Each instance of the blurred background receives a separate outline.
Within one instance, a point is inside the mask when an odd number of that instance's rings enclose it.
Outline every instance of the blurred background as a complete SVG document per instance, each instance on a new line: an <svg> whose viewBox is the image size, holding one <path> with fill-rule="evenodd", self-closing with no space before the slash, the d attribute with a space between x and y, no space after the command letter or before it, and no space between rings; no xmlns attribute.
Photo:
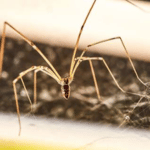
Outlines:
<svg viewBox="0 0 150 150"><path fill-rule="evenodd" d="M103 102L97 105L98 101L90 68L88 62L83 62L77 70L74 81L71 86L71 96L67 102L62 96L60 87L55 80L42 73L38 72L37 93L38 100L32 115L30 112L30 106L23 87L20 81L16 83L21 114L22 128L21 138L17 138L18 126L16 111L15 100L13 91L12 82L20 73L34 65L38 65L47 66L39 54L35 51L12 30L7 25L6 30L6 44L2 77L0 84L0 107L2 124L1 131L1 139L4 141L16 141L13 139L31 141L37 141L37 136L40 136L39 140L49 145L55 145L54 147L59 144L65 146L65 150L69 146L82 149L91 149L102 148L102 141L104 148L122 147L122 145L112 145L115 143L112 139L117 139L117 143L122 143L127 150L132 147L127 139L131 140L133 145L137 145L139 149L138 141L143 133L146 140L141 141L141 146L145 145L145 150L149 145L149 133L138 131L134 132L129 129L141 128L149 131L149 119L150 115L149 102L147 98L142 98L141 103L137 104L141 97L122 93L117 87L102 62L93 61L94 68ZM27 1L19 0L10 1L6 0L0 2L0 34L2 35L4 21L8 22L36 44L51 62L62 77L66 76L69 71L73 51L79 31L93 0L49 0ZM149 28L150 24L149 18L150 16L150 5L149 1L130 1L132 4L124 0L97 0L95 5L84 28L79 45L79 50L76 56L79 56L82 50L89 44L106 39L119 36L123 39L125 45L131 57L139 75L143 82L150 82L149 50L150 46L149 38L150 32ZM126 57L123 47L118 39L91 47L85 56L96 57L103 57L106 61L120 85L124 90L140 94L149 94L145 92L145 86L138 81L129 62ZM33 99L33 71L23 77L31 99ZM127 133L126 138L123 137L119 139L121 132L125 135ZM69 139L77 140L76 144L71 143ZM130 120L125 122L125 116L129 116ZM117 129L120 125L125 128ZM110 129L105 126L114 127ZM112 130L112 137L109 136ZM103 138L108 140L103 142ZM25 142L24 143L19 145L24 146ZM82 130L84 133L81 137ZM131 138L135 139L134 143ZM138 132L139 136L135 136ZM90 139L91 135L95 135ZM1 142L3 146L5 142ZM126 147L126 145L130 145L130 147ZM137 7L133 6L134 3Z"/></svg>

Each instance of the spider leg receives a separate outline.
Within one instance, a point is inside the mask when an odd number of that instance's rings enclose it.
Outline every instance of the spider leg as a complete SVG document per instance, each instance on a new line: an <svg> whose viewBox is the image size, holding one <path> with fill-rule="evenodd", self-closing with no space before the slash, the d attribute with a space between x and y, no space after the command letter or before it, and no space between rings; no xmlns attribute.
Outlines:
<svg viewBox="0 0 150 150"><path fill-rule="evenodd" d="M78 48L79 42L83 29L88 18L93 8L96 1L97 0L94 0L94 1L88 12L88 14L87 14L85 19L82 25L78 36L77 39L74 50L71 63L70 68L70 75L71 77L72 73L74 66L74 61L76 53Z"/></svg>
<svg viewBox="0 0 150 150"><path fill-rule="evenodd" d="M96 92L97 92L97 96L99 100L100 101L101 101L99 88L98 87L97 81L95 73L92 62L90 59L89 62L92 74L95 86Z"/></svg>
<svg viewBox="0 0 150 150"><path fill-rule="evenodd" d="M80 56L79 58L78 56L78 61L76 63L74 67L71 75L74 76L74 74L80 62L80 59L82 59L85 52L88 51L88 48L98 44L114 40L119 39L123 47L127 57L130 63L137 78L141 83L147 87L147 84L142 81L139 76L135 68L128 52L126 47L125 46L125 45L121 37L115 37L111 38L100 41L90 44L85 48Z"/></svg>
<svg viewBox="0 0 150 150"><path fill-rule="evenodd" d="M41 71L45 73L53 78L58 82L59 82L59 80L52 70L46 67L42 66L32 66L32 67L20 73L18 77L13 80L13 85L14 93L16 104L17 113L18 117L19 125L19 136L21 133L21 126L20 113L18 101L17 91L16 84L20 78L20 80L21 80L26 93L29 101L31 105L31 109L32 108L32 104L31 100L27 91L27 89L24 82L22 78L24 76L28 73L34 70ZM34 103L36 103L36 98L35 100L34 98ZM36 85L36 83L35 81L34 86ZM35 91L35 87L34 88L34 93ZM33 80L36 81L35 79ZM34 94L36 94L35 92ZM35 98L35 96L33 97Z"/></svg>
<svg viewBox="0 0 150 150"><path fill-rule="evenodd" d="M31 71L36 69L38 67L34 66L30 68L25 71L21 72L17 78L13 80L13 85L14 93L16 104L17 113L18 117L19 125L19 136L21 133L21 126L20 113L18 101L17 91L16 86L17 81L20 79L26 74ZM29 96L28 93L23 80L20 80L23 81L22 83L23 83L24 88L27 94L27 96L29 99L29 101L32 105L30 98L31 97L28 97Z"/></svg>
<svg viewBox="0 0 150 150"><path fill-rule="evenodd" d="M86 60L90 61L95 60L99 60L103 62L109 73L113 79L118 88L124 93L135 95L140 96L141 98L141 96L145 97L145 95L134 93L125 91L125 90L121 88L121 87L115 78L112 72L106 62L103 57L77 57L76 60L79 60L79 63L77 67L78 67L81 62L84 61L88 61ZM98 83L97 82L96 79L94 82ZM94 75L92 72L93 76L95 76L95 72ZM92 68L91 69L92 71Z"/></svg>
<svg viewBox="0 0 150 150"><path fill-rule="evenodd" d="M28 93L27 89L23 80L22 76L20 74L20 79L24 88L26 94L31 105L31 113L32 111L32 102Z"/></svg>
<svg viewBox="0 0 150 150"><path fill-rule="evenodd" d="M129 0L124 0L127 2L136 7L142 11L148 13L150 13L139 6L135 4Z"/></svg>
<svg viewBox="0 0 150 150"><path fill-rule="evenodd" d="M41 70L41 68L34 70L34 104L36 104L37 100L37 72L41 71L42 72L52 77L53 78L60 84L60 81L57 77L53 72L54 71L50 71L52 70L47 67L43 67Z"/></svg>
<svg viewBox="0 0 150 150"><path fill-rule="evenodd" d="M57 77L57 78L61 79L60 75L58 73L51 63L41 51L36 45L25 36L10 24L8 22L4 22L2 37L1 45L0 58L0 74L1 76L3 62L4 50L5 43L5 39L6 25L10 27L12 29L18 34L20 35L20 37L24 39L29 45L33 47L33 49L37 51L41 56L48 64Z"/></svg>

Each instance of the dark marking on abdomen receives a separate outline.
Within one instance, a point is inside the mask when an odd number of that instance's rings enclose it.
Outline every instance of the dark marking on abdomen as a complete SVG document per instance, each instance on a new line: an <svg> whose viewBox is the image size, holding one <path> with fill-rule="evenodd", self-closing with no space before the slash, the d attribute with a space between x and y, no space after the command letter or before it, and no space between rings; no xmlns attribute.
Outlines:
<svg viewBox="0 0 150 150"><path fill-rule="evenodd" d="M70 86L67 84L66 84L61 87L62 93L64 98L68 99L70 95Z"/></svg>

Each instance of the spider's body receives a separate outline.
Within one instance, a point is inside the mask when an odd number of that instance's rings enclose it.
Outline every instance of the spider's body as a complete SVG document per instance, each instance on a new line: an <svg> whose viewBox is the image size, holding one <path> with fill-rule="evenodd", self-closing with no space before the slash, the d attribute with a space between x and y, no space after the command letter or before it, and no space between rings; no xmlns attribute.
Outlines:
<svg viewBox="0 0 150 150"><path fill-rule="evenodd" d="M61 84L61 88L62 94L65 99L68 99L70 95L70 83L72 82L72 78L70 77L65 77L67 78L62 78L62 79L60 83Z"/></svg>

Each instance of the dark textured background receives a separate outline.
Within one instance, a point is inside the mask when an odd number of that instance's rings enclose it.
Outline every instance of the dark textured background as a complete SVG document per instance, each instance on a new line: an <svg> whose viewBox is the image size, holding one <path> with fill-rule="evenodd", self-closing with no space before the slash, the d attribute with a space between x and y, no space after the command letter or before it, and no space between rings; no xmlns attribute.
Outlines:
<svg viewBox="0 0 150 150"><path fill-rule="evenodd" d="M102 62L98 61L93 61L94 68L103 102L97 105L97 96L95 91L94 84L88 61L81 63L76 72L75 77L71 85L71 95L69 100L65 100L62 96L60 87L54 79L41 72L37 73L37 98L37 104L34 108L34 114L49 117L55 117L76 120L83 120L111 124L118 126L122 124L126 115L129 115L132 119L127 122L123 124L141 128L149 128L150 108L148 98L143 98L142 102L137 106L133 112L132 111L137 102L138 102L141 97L122 93L117 87ZM13 91L12 82L19 74L21 72L33 66L37 65L47 66L47 65L40 55L35 51L24 41L7 38L2 77L0 80L0 112L16 112L15 100ZM127 91L138 93L142 93L145 91L145 87L138 81L127 59L108 56L103 56L104 57L121 87ZM36 43L36 44L51 62L62 77L66 76L69 71L72 54L72 50L67 48L53 47L51 45ZM21 81L17 81L17 89L21 114L30 112L30 104L25 94ZM149 63L138 61L133 61L139 75L145 83L146 82L150 81L150 67ZM27 87L31 99L33 99L33 71L24 76L23 78ZM96 53L91 53L87 52L85 56L101 56ZM80 50L77 54L78 56L81 52Z"/></svg>

